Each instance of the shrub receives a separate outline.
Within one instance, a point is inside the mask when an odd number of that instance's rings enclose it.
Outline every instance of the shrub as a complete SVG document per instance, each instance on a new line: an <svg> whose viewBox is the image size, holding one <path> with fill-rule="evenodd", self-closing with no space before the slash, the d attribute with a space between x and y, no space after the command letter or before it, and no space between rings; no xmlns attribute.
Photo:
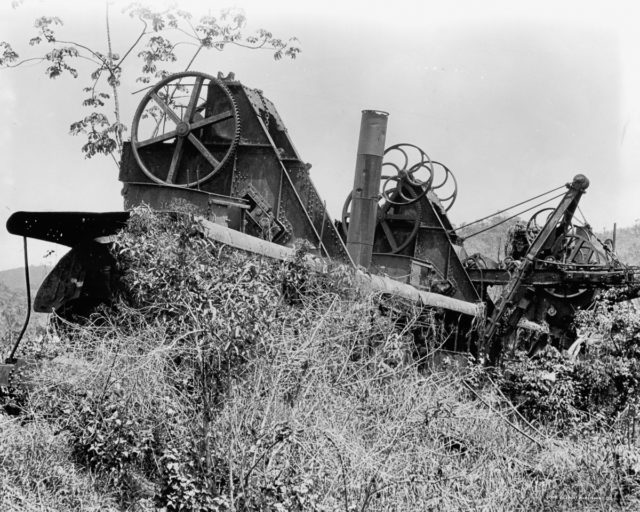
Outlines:
<svg viewBox="0 0 640 512"><path fill-rule="evenodd" d="M533 359L523 354L519 354L516 359L508 362L500 380L501 387L504 393L516 404L519 411L530 420L542 423L551 422L561 427L573 425L578 418L579 414L575 406L575 400L576 394L571 361L552 347L547 347Z"/></svg>
<svg viewBox="0 0 640 512"><path fill-rule="evenodd" d="M528 419L544 423L553 423L567 431L579 426L586 418L610 425L622 413L630 407L635 407L640 386L640 317L632 306L625 304L612 304L606 300L598 303L591 309L579 312L576 318L576 325L584 340L584 352L579 358L572 358L549 347L533 358L528 358L521 354L514 360L507 361L500 380L502 390Z"/></svg>

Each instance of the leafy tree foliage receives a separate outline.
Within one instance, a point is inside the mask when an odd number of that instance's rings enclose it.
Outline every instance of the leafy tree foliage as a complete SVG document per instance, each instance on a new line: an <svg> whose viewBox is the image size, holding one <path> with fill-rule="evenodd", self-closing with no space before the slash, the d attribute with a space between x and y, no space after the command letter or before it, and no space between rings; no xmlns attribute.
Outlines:
<svg viewBox="0 0 640 512"><path fill-rule="evenodd" d="M286 58L295 59L300 52L296 38L280 39L264 28L251 35L245 34L246 16L242 10L226 9L215 15L206 15L197 19L190 13L174 6L162 10L136 2L128 5L119 13L139 22L140 28L134 40L129 42L122 53L115 50L119 42L112 42L112 35L117 33L111 26L112 12L107 1L105 21L106 49L63 37L64 22L58 16L41 16L34 21L35 33L27 40L31 49L29 57L20 55L9 42L0 41L0 69L18 67L29 62L39 62L45 65L45 75L52 80L66 75L86 81L82 103L89 113L69 126L71 135L82 135L86 138L81 150L87 159L99 154L111 155L118 164L126 129L123 123L119 98L123 88L122 73L125 65L139 69L135 83L150 84L171 74L168 68L179 61L177 47L185 47L192 51L191 58L181 70L188 70L203 49L222 51L229 46L237 46L250 49L271 51L275 60ZM12 2L14 8L20 7L22 1Z"/></svg>

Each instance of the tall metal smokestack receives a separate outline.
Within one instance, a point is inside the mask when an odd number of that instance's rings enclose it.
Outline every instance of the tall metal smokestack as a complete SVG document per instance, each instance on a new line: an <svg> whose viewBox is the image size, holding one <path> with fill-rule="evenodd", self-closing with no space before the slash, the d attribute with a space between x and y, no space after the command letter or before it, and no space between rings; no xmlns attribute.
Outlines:
<svg viewBox="0 0 640 512"><path fill-rule="evenodd" d="M368 268L371 263L378 205L382 163L385 146L388 113L374 110L363 110L362 114L351 205L351 209L347 239L347 249L355 264Z"/></svg>

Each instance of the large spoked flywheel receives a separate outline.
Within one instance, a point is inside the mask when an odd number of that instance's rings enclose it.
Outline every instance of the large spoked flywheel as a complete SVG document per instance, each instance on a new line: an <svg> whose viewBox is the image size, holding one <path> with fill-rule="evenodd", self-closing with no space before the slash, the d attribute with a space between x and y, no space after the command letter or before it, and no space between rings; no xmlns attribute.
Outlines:
<svg viewBox="0 0 640 512"><path fill-rule="evenodd" d="M134 156L141 169L149 178L158 183L186 187L193 187L210 179L221 170L233 154L239 137L239 120L238 111L233 97L223 82L208 74L197 72L185 72L172 75L161 81L146 93L133 117L131 142Z"/></svg>

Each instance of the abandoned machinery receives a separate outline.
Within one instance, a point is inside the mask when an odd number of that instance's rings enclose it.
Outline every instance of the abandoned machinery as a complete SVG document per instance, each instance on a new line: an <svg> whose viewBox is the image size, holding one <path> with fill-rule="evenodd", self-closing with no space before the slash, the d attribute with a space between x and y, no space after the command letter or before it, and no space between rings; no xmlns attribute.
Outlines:
<svg viewBox="0 0 640 512"><path fill-rule="evenodd" d="M467 255L461 236L448 217L457 197L457 181L450 169L413 144L398 144L385 148L388 113L363 110L353 189L347 196L340 221L333 222L309 176L309 166L301 159L274 104L259 90L244 86L231 75L225 78L192 71L171 75L148 90L134 115L130 142L125 144L118 178L123 183L124 211L101 213L79 212L16 212L7 220L8 232L24 237L29 237L65 245L71 248L44 281L33 302L33 310L61 315L85 314L110 297L115 270L108 248L110 237L125 225L131 209L142 204L164 211L176 200L185 201L201 211L207 235L247 250L284 258L294 240L304 240L317 249L318 255L358 267L355 273L374 287L416 299L426 306L443 308L446 320L459 327L453 350L479 350L495 363L520 326L538 331L555 343L566 347L575 337L570 328L576 309L588 306L602 289L626 286L638 290L636 271L619 261L610 242L601 243L588 226L574 221L578 205L590 182L580 174L565 185L533 199L548 198L523 211L533 211L528 223L518 222L511 230L503 261L495 261L483 254ZM0 366L0 384L6 385L19 362L15 357L20 335L5 364ZM477 319L472 338L463 336L468 326Z"/></svg>

